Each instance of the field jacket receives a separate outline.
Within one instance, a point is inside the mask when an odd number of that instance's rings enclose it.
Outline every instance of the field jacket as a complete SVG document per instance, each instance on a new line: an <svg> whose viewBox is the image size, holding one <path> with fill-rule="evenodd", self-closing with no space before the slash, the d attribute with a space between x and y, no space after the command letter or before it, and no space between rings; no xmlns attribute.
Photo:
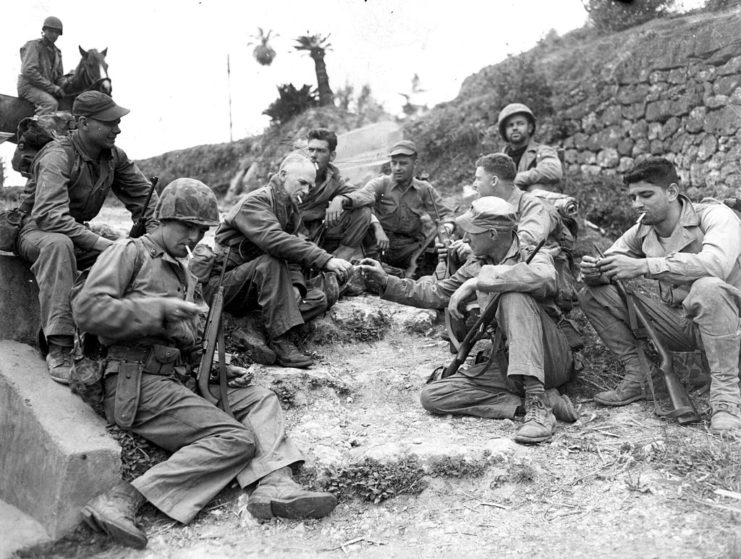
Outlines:
<svg viewBox="0 0 741 559"><path fill-rule="evenodd" d="M548 190L558 185L563 177L562 165L555 148L537 143L531 139L518 165L514 183L519 188L526 191L539 187ZM510 147L506 145L504 153L509 155Z"/></svg>
<svg viewBox="0 0 741 559"><path fill-rule="evenodd" d="M62 53L57 46L43 38L28 41L20 50L21 62L21 72L18 79L18 89L25 85L30 85L52 94L56 86L63 86L64 82L63 76Z"/></svg>
<svg viewBox="0 0 741 559"><path fill-rule="evenodd" d="M443 201L440 195L429 182L414 178L404 185L396 183L392 176L384 175L372 179L362 188L348 195L353 208L372 204L374 214L385 231L414 238L424 235L423 216L428 216L434 222L439 214L441 223L449 223L454 224L453 212Z"/></svg>
<svg viewBox="0 0 741 559"><path fill-rule="evenodd" d="M646 258L649 272L644 277L658 280L661 299L670 306L679 306L687 295L693 281L703 277L716 277L741 290L741 221L731 209L720 202L710 199L694 204L683 195L679 197L682 206L680 217L665 247L660 241L653 225L636 224L626 231L604 254L620 254L635 258Z"/></svg>
<svg viewBox="0 0 741 559"><path fill-rule="evenodd" d="M299 207L303 221L307 223L324 219L329 204L335 197L340 196L347 195L358 189L344 180L341 176L339 171L336 166L329 164L325 181L310 189L309 193L303 200Z"/></svg>
<svg viewBox="0 0 741 559"><path fill-rule="evenodd" d="M36 155L31 167L31 175L26 184L21 208L30 211L30 217L40 230L64 234L71 238L76 247L86 250L101 250L110 245L110 241L93 232L83 224L98 215L110 191L120 200L131 213L134 223L144 214L147 232L153 230L157 224L154 214L158 198L155 192L146 208L145 204L151 183L121 149L115 146L110 150L103 150L97 161L89 156L75 131L69 136L50 142Z"/></svg>
<svg viewBox="0 0 741 559"><path fill-rule="evenodd" d="M289 197L275 174L267 186L251 192L244 196L227 214L216 232L216 241L221 248L231 247L232 251L227 269L233 268L245 262L249 262L265 254L305 268L323 269L333 256L311 242L296 236L301 226L301 218L299 210Z"/></svg>

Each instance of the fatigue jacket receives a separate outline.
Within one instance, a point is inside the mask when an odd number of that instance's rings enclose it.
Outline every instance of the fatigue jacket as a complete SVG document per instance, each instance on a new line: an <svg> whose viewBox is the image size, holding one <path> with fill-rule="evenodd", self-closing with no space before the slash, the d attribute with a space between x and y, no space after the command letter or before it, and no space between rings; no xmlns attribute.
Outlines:
<svg viewBox="0 0 741 559"><path fill-rule="evenodd" d="M454 223L453 211L443 201L440 195L429 182L413 178L405 185L396 183L392 176L384 175L372 179L363 187L348 196L353 207L372 205L374 214L385 231L411 237L417 237L424 234L422 216L426 213L432 220L436 220L439 213L441 223Z"/></svg>
<svg viewBox="0 0 741 559"><path fill-rule="evenodd" d="M185 299L189 283L195 281L181 261L169 255L146 234L139 239L123 239L116 242L99 256L81 290L73 295L71 302L74 320L81 330L97 335L103 345L132 345L149 346L155 344L172 345L185 352L196 350L198 339L198 317L172 322L165 321L163 297Z"/></svg>
<svg viewBox="0 0 741 559"><path fill-rule="evenodd" d="M438 281L403 279L389 275L387 285L382 295L383 299L422 308L444 309L448 304L451 295L470 278L479 277L477 297L481 308L485 307L494 292L516 292L527 293L534 297L538 303L554 309L554 298L557 293L556 271L550 251L541 249L528 264L521 260L519 242L515 241L499 264L492 264L490 260L472 257L451 277Z"/></svg>
<svg viewBox="0 0 741 559"><path fill-rule="evenodd" d="M507 202L517 209L517 233L521 247L535 246L543 239L547 240L545 247L551 249L559 249L559 238L561 226L555 209L536 197L515 187Z"/></svg>
<svg viewBox="0 0 741 559"><path fill-rule="evenodd" d="M18 79L18 87L25 85L30 85L52 94L56 86L64 85L62 59L62 53L58 47L43 37L29 41L20 49L21 63L21 72Z"/></svg>
<svg viewBox="0 0 741 559"><path fill-rule="evenodd" d="M309 193L303 200L299 207L302 218L306 223L324 219L328 205L335 197L349 194L357 189L342 178L339 171L336 166L329 164L325 181L321 185L317 185L311 189Z"/></svg>
<svg viewBox="0 0 741 559"><path fill-rule="evenodd" d="M227 270L266 254L306 268L324 269L332 256L315 244L297 236L301 223L300 212L284 189L277 176L273 175L267 186L249 193L227 213L223 222L216 231L216 242L222 247L232 247L232 254Z"/></svg>
<svg viewBox="0 0 741 559"><path fill-rule="evenodd" d="M741 290L741 221L731 209L718 201L710 199L694 204L683 195L679 197L682 206L680 218L665 247L661 244L653 225L636 224L626 231L604 254L620 254L635 258L646 258L649 272L644 277L658 280L661 298L668 305L678 307L687 295L693 281L703 277L716 277Z"/></svg>
<svg viewBox="0 0 741 559"><path fill-rule="evenodd" d="M526 191L538 186L547 189L558 185L563 177L562 165L555 148L537 143L531 139L519 163L514 181L515 186ZM504 153L508 155L511 150L509 145L504 148Z"/></svg>
<svg viewBox="0 0 741 559"><path fill-rule="evenodd" d="M121 148L114 147L110 150L104 150L97 161L92 159L81 142L76 131L71 136L50 142L36 155L31 167L31 175L26 184L21 208L30 212L30 217L41 231L61 233L70 237L75 245L84 250L101 250L112 243L92 231L83 224L98 215L110 190L120 200L131 213L135 223L144 214L147 232L153 230L157 224L154 214L158 199L157 194L153 194L148 207L144 206L151 184Z"/></svg>

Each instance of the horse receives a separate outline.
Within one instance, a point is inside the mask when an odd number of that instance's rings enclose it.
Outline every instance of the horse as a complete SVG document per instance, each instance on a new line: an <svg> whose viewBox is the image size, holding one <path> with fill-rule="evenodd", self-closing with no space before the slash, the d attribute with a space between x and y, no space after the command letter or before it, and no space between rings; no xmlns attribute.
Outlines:
<svg viewBox="0 0 741 559"><path fill-rule="evenodd" d="M79 46L81 59L74 71L65 75L66 82L64 88L65 96L59 100L59 111L71 112L72 106L75 98L84 91L95 90L111 95L112 91L112 83L108 73L108 65L105 59L107 52L107 48L100 51L93 49L86 50ZM18 125L26 118L33 117L35 110L33 104L23 99L6 95L0 94L0 142L6 139L17 144Z"/></svg>

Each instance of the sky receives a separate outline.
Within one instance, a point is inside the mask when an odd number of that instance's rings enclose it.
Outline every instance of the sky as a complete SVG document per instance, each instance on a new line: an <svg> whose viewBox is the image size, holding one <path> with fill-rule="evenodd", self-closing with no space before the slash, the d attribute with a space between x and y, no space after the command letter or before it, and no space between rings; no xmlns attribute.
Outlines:
<svg viewBox="0 0 741 559"><path fill-rule="evenodd" d="M365 0L265 0L128 0L124 2L101 2L97 0L1 0L0 53L0 93L16 96L16 82L20 67L19 48L29 39L39 37L43 19L50 14L61 18L65 31L56 44L62 50L65 72L72 71L80 57L77 47L107 49L115 102L132 110L123 120L117 144L136 160L180 148L230 141L230 96L233 140L260 133L270 121L262 112L277 96L277 85L285 83L316 85L313 62L308 56L293 49L295 36L308 33L330 34L331 49L325 58L331 87L370 85L374 96L393 114L399 114L404 99L399 93L410 93L413 74L418 74L423 92L414 101L432 105L455 98L464 79L486 66L532 47L552 29L562 35L585 24L586 14L580 0ZM259 66L252 57L253 46L247 46L258 27L273 30L272 46L278 53L271 67ZM0 148L8 172L14 145L5 142ZM21 178L14 174L5 185L24 184ZM232 71L227 75L227 57Z"/></svg>

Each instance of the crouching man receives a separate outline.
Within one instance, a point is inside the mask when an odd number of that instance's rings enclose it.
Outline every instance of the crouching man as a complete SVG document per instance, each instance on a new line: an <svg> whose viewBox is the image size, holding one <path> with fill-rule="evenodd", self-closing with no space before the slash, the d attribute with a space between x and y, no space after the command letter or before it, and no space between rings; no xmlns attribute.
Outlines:
<svg viewBox="0 0 741 559"><path fill-rule="evenodd" d="M292 480L289 466L303 461L302 454L286 435L279 401L272 391L254 386L229 389L228 399L234 418L184 386L198 349L198 306L184 298L194 280L181 259L201 240L210 226L218 225L217 199L206 185L194 179L176 179L163 190L157 208L158 228L139 239L119 242L100 255L81 291L74 296L71 308L79 329L96 335L107 350L104 377L104 405L107 419L173 453L169 459L155 466L130 483L123 482L89 502L82 510L83 519L94 528L102 529L121 544L139 548L146 547L147 535L134 524L137 510L146 500L175 520L186 524L235 477L242 487L258 484L249 499L248 509L256 518L267 519L277 515L290 518L323 517L336 507L336 498L332 494L306 491ZM240 368L231 367L230 374L240 374Z"/></svg>
<svg viewBox="0 0 741 559"><path fill-rule="evenodd" d="M644 379L647 374L645 358L631 329L627 306L610 280L628 280L641 277L657 280L662 302L635 293L642 303L659 336L671 351L704 350L710 369L711 431L718 434L727 433L741 428L741 395L739 389L739 347L741 340L741 222L730 208L715 200L694 204L679 192L677 173L673 164L664 158L651 158L640 163L624 176L634 208L642 214L638 223L625 232L605 253L605 257L583 256L581 270L586 286L580 294L580 304L587 317L608 348L616 355L625 368L625 376L615 389L596 394L594 400L602 405L621 406L646 398Z"/></svg>
<svg viewBox="0 0 741 559"><path fill-rule="evenodd" d="M545 250L540 250L529 264L521 261L515 207L499 198L490 196L475 200L470 209L456 220L457 227L466 232L473 255L452 277L437 282L402 279L387 275L378 263L366 259L361 267L368 284L377 286L384 299L424 308L448 308L455 318L462 318L461 309L465 302L477 296L483 309L493 295L500 297L495 321L507 340L508 350L499 352L489 363L473 367L427 385L421 393L421 404L431 413L467 415L496 419L510 418L524 413L526 418L515 434L515 442L538 443L551 439L556 423L555 413L560 419L573 422L577 417L571 403L556 390L549 390L568 382L573 368L573 361L567 339L549 315L549 310L558 315L554 300L556 293L556 273L551 255Z"/></svg>

